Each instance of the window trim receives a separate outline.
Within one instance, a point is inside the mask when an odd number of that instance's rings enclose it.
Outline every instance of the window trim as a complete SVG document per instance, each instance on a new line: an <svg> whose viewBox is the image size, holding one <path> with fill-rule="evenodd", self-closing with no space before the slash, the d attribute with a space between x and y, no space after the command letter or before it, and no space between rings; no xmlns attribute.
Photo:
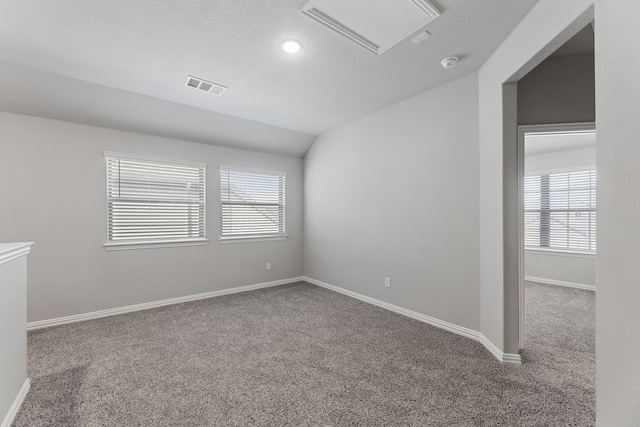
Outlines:
<svg viewBox="0 0 640 427"><path fill-rule="evenodd" d="M106 251L113 251L147 249L176 247L197 246L207 245L209 240L206 236L206 216L207 199L206 182L207 181L206 172L208 166L206 163L149 156L134 154L104 151L103 155L105 162L105 168L107 158L112 158L137 161L156 162L161 164L199 168L203 168L205 172L204 179L203 197L204 207L203 223L204 237L188 238L145 240L109 241L109 236L108 185L108 175L105 173L105 199L107 202L106 212L107 218L105 230L107 239L103 246Z"/></svg>
<svg viewBox="0 0 640 427"><path fill-rule="evenodd" d="M529 247L525 247L525 254L536 254L543 255L562 256L578 258L586 258L593 259L597 256L595 252L576 251L556 249L543 248Z"/></svg>
<svg viewBox="0 0 640 427"><path fill-rule="evenodd" d="M289 236L286 234L282 235L272 236L257 237L253 236L226 237L220 237L218 241L222 244L247 243L253 242L270 241L286 240Z"/></svg>
<svg viewBox="0 0 640 427"><path fill-rule="evenodd" d="M284 171L270 170L236 166L225 164L220 164L218 170L218 174L220 194L220 236L218 239L221 244L244 243L285 240L289 237L286 233L286 179L287 173ZM283 226L284 230L282 234L249 235L239 236L226 236L222 235L222 206L223 208L221 185L222 185L221 172L227 170L250 173L280 176L285 179L283 199L283 217L284 215Z"/></svg>
<svg viewBox="0 0 640 427"><path fill-rule="evenodd" d="M209 241L208 238L199 238L195 239L191 239L159 240L151 242L134 241L128 242L108 242L103 244L103 247L108 251L133 250L140 249L163 248L174 247L199 246L207 245Z"/></svg>

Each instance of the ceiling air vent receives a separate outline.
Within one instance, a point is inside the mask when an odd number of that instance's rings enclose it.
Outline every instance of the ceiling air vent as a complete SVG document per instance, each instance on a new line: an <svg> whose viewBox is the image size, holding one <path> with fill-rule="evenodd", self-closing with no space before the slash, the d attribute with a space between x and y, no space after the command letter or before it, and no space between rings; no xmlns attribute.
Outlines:
<svg viewBox="0 0 640 427"><path fill-rule="evenodd" d="M211 93L217 95L222 95L227 88L227 87L215 83L209 82L192 76L188 76L185 82L185 86Z"/></svg>
<svg viewBox="0 0 640 427"><path fill-rule="evenodd" d="M401 0L372 2L371 0L308 0L303 6L301 12L311 18L378 55L384 52L410 36L438 17L440 13L428 0Z"/></svg>

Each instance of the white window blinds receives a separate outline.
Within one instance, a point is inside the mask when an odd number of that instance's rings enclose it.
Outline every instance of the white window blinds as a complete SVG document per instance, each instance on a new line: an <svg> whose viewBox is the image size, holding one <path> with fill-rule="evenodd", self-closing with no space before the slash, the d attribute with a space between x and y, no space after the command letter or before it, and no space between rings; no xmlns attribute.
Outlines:
<svg viewBox="0 0 640 427"><path fill-rule="evenodd" d="M533 248L544 248L574 251L595 252L596 248L596 170L525 176L524 192L525 200L525 246Z"/></svg>
<svg viewBox="0 0 640 427"><path fill-rule="evenodd" d="M105 153L107 174L108 242L139 242L205 240L205 164L183 162L168 160L158 160L113 153Z"/></svg>
<svg viewBox="0 0 640 427"><path fill-rule="evenodd" d="M238 169L222 166L220 170L221 186L221 238L245 238L285 236L285 180L286 176L284 172L255 171Z"/></svg>

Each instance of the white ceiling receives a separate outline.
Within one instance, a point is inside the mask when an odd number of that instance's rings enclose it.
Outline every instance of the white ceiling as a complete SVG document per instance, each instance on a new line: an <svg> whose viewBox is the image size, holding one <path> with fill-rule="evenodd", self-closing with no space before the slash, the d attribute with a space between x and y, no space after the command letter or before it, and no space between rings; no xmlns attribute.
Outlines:
<svg viewBox="0 0 640 427"><path fill-rule="evenodd" d="M377 55L382 53L422 29L440 15L440 11L426 0L373 1L369 0L310 0L302 7L302 12L320 23L370 50Z"/></svg>
<svg viewBox="0 0 640 427"><path fill-rule="evenodd" d="M580 149L587 148L595 148L596 144L596 132L581 132L559 133L525 134L525 155L527 156Z"/></svg>
<svg viewBox="0 0 640 427"><path fill-rule="evenodd" d="M301 157L317 135L478 69L538 0L432 0L442 15L425 27L432 35L418 45L407 38L378 57L300 13L304 0L195 0L187 2L148 0L127 1L123 0L1 0L0 5L0 109L17 112L219 144ZM188 74L229 87L220 97L183 86ZM304 47L298 56L287 55L278 48L281 41L290 37L301 41ZM454 55L462 58L454 70L443 70L440 59Z"/></svg>
<svg viewBox="0 0 640 427"><path fill-rule="evenodd" d="M303 157L316 136L262 123L121 90L111 88L0 62L0 110L128 131L244 149L298 157Z"/></svg>

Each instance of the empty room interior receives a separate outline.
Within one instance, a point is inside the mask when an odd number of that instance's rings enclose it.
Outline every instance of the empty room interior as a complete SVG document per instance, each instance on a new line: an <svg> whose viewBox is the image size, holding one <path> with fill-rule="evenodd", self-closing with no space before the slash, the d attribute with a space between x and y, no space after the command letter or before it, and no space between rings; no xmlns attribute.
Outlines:
<svg viewBox="0 0 640 427"><path fill-rule="evenodd" d="M637 427L640 423L640 285L640 225L640 167L640 43L640 2L629 0L490 0L481 2L444 0L311 0L176 2L0 0L0 426L343 426L566 426Z"/></svg>

